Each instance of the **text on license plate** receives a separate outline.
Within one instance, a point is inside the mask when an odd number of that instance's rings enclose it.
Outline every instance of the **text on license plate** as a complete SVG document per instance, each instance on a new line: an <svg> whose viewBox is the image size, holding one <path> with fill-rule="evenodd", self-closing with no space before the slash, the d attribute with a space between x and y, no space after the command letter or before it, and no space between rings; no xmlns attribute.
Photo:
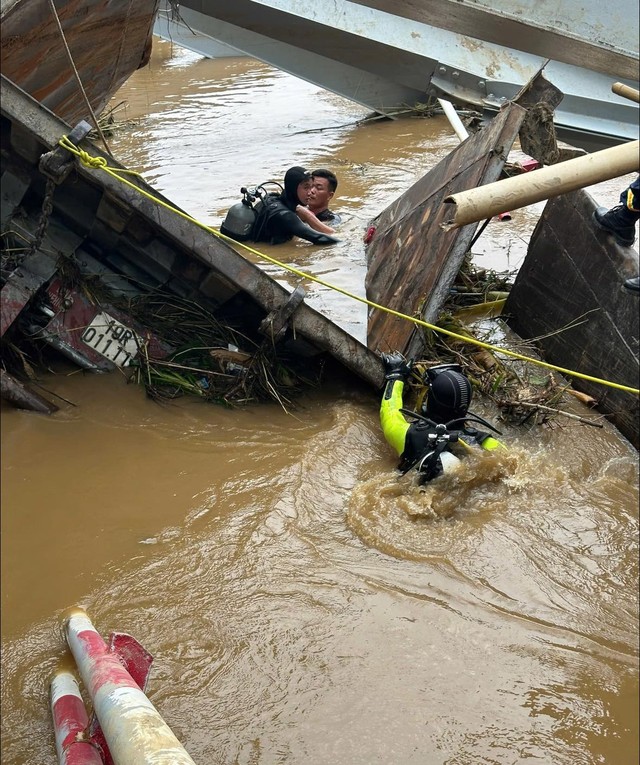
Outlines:
<svg viewBox="0 0 640 765"><path fill-rule="evenodd" d="M81 339L86 344L118 366L124 367L130 364L132 359L137 355L141 342L133 330L125 326L106 313L98 313L82 333Z"/></svg>

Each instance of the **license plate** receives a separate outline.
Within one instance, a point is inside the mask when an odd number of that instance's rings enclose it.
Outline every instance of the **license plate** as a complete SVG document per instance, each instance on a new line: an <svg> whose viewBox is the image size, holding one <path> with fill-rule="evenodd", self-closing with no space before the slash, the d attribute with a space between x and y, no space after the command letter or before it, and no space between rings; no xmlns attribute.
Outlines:
<svg viewBox="0 0 640 765"><path fill-rule="evenodd" d="M86 328L81 336L83 342L118 366L123 367L128 366L138 353L141 342L133 330L125 326L106 313L101 313L96 315L92 321Z"/></svg>

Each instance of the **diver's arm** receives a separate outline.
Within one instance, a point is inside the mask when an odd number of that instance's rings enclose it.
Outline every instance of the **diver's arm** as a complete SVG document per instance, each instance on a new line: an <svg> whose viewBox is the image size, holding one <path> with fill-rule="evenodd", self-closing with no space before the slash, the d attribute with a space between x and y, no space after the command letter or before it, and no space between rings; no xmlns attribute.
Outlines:
<svg viewBox="0 0 640 765"><path fill-rule="evenodd" d="M317 245L332 244L340 241L329 234L325 234L315 230L300 220L296 213L283 206L277 212L277 225L291 235L299 237Z"/></svg>
<svg viewBox="0 0 640 765"><path fill-rule="evenodd" d="M505 445L485 431L479 430L477 428L466 426L463 432L468 436L470 441L475 441L475 443L483 449L490 451L498 449L506 449Z"/></svg>
<svg viewBox="0 0 640 765"><path fill-rule="evenodd" d="M388 381L385 386L380 408L380 423L386 440L396 451L400 455L404 452L406 434L410 426L400 411L403 404L402 400L404 385L402 380L397 379Z"/></svg>
<svg viewBox="0 0 640 765"><path fill-rule="evenodd" d="M308 208L302 205L298 205L296 209L296 213L301 220L315 230L321 233L328 234L334 234L335 230L318 219L314 213Z"/></svg>
<svg viewBox="0 0 640 765"><path fill-rule="evenodd" d="M498 449L506 449L506 446L501 442L490 435L487 434L486 438L485 438L479 443L482 449L490 451Z"/></svg>

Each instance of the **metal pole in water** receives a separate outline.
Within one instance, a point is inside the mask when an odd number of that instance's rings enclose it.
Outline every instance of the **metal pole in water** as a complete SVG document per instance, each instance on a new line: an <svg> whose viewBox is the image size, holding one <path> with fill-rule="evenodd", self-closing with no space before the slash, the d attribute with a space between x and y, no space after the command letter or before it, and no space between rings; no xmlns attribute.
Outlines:
<svg viewBox="0 0 640 765"><path fill-rule="evenodd" d="M146 696L107 645L82 609L75 609L64 618L63 626L68 644L93 703L95 712L110 750L115 765L164 765L169 762L173 765L196 765Z"/></svg>
<svg viewBox="0 0 640 765"><path fill-rule="evenodd" d="M69 671L59 670L53 677L50 687L50 698L57 754L60 765L103 765L103 760L100 753L91 742L83 739L89 721L86 709L75 677Z"/></svg>

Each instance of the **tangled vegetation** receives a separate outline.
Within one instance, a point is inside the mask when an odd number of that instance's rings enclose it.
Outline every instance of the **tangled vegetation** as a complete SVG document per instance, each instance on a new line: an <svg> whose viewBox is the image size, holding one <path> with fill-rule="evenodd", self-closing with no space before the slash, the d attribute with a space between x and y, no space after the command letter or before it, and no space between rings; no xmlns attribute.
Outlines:
<svg viewBox="0 0 640 765"><path fill-rule="evenodd" d="M265 401L276 401L285 409L293 404L294 397L305 389L319 384L322 371L321 363L314 365L307 359L304 366L269 338L258 334L253 338L220 321L205 305L164 290L143 290L132 281L130 293L111 290L101 277L83 272L73 257L61 256L58 261L57 274L63 286L64 295L81 294L87 301L134 331L137 354L123 370L129 381L143 386L149 396L158 401L167 401L186 394L193 394L205 400L229 406L238 406ZM45 364L41 352L42 346L35 342L16 344L3 339L3 367L35 380L34 368ZM36 301L28 321L43 323L51 313L42 312Z"/></svg>
<svg viewBox="0 0 640 765"><path fill-rule="evenodd" d="M155 336L172 349L164 358L155 358L149 355L147 346L142 346L135 362L133 380L144 386L148 394L156 400L171 399L184 394L193 394L207 400L226 405L240 405L275 399L285 409L293 403L292 398L305 388L319 383L320 369L315 376L308 369L302 370L294 359L288 358L268 339L257 342L229 326L222 324L203 305L177 296L156 292L151 294L138 296L127 301L125 310L137 323L151 331Z"/></svg>
<svg viewBox="0 0 640 765"><path fill-rule="evenodd" d="M132 127L136 125L136 121L119 115L123 110L126 115L127 101L122 101L114 105L107 107L98 118L98 126L104 137L111 137L121 130ZM100 133L96 127L88 135L89 139L96 141L101 138Z"/></svg>
<svg viewBox="0 0 640 765"><path fill-rule="evenodd" d="M600 426L599 422L565 412L559 408L568 393L590 407L596 403L594 399L573 389L554 372L495 351L425 328L423 332L426 348L422 364L429 366L435 363L454 362L460 364L474 387L492 401L500 409L503 420L516 423L549 424L559 415L576 418L585 423ZM468 255L436 325L463 338L467 337L510 350L526 356L536 358L535 338L529 341L513 338L499 318L510 289L512 275L474 267Z"/></svg>

